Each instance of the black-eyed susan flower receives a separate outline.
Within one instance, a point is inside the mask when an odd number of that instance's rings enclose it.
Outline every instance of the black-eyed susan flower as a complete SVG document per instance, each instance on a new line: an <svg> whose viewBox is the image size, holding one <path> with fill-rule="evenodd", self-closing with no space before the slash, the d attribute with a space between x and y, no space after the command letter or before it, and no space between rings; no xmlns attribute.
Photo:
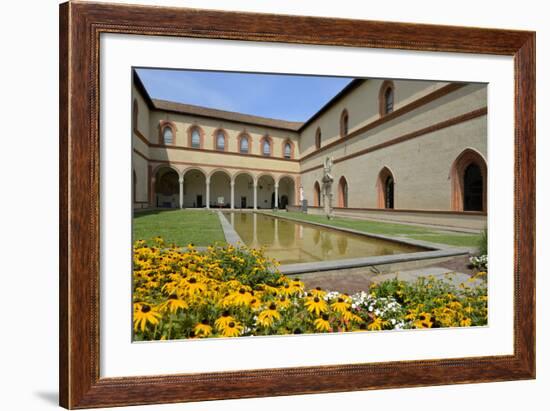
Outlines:
<svg viewBox="0 0 550 411"><path fill-rule="evenodd" d="M175 294L171 294L166 301L159 306L161 312L167 310L172 313L176 312L180 309L186 309L189 307L187 303L183 300L179 299L177 295Z"/></svg>
<svg viewBox="0 0 550 411"><path fill-rule="evenodd" d="M327 303L321 298L317 296L312 296L314 297L310 297L306 298L306 300L304 304L307 310L312 313L315 313L317 316L324 312L326 312L328 308Z"/></svg>
<svg viewBox="0 0 550 411"><path fill-rule="evenodd" d="M308 294L311 296L315 297L324 298L326 294L326 291L323 290L319 287L314 288L316 289L309 290Z"/></svg>
<svg viewBox="0 0 550 411"><path fill-rule="evenodd" d="M280 319L281 317L280 313L277 310L277 306L275 303L271 303L268 308L259 313L257 321L258 324L265 327L269 327L273 325L275 321Z"/></svg>
<svg viewBox="0 0 550 411"><path fill-rule="evenodd" d="M233 322L236 320L230 315L229 311L224 311L221 316L217 319L216 319L214 324L217 329L221 331L224 328L231 322Z"/></svg>
<svg viewBox="0 0 550 411"><path fill-rule="evenodd" d="M350 303L343 297L339 297L337 300L332 303L331 303L330 307L335 311L342 314L347 311L350 307Z"/></svg>
<svg viewBox="0 0 550 411"><path fill-rule="evenodd" d="M320 318L317 318L314 322L315 329L322 332L326 332L330 331L330 326L329 317L327 314L323 314Z"/></svg>
<svg viewBox="0 0 550 411"><path fill-rule="evenodd" d="M389 323L380 317L375 317L372 322L367 325L367 329L370 331L377 331L382 330L384 326L385 326Z"/></svg>
<svg viewBox="0 0 550 411"><path fill-rule="evenodd" d="M287 297L283 295L277 301L278 306L283 309L289 308L292 304L292 301Z"/></svg>
<svg viewBox="0 0 550 411"><path fill-rule="evenodd" d="M196 324L193 330L196 336L205 337L209 337L212 333L212 328L209 324L207 320L204 320L197 324Z"/></svg>
<svg viewBox="0 0 550 411"><path fill-rule="evenodd" d="M133 317L134 323L134 329L136 332L139 328L144 333L147 323L154 325L159 324L159 318L161 318L161 314L150 306L149 304L141 303L137 303L133 306L137 307L135 306L139 307L134 309Z"/></svg>
<svg viewBox="0 0 550 411"><path fill-rule="evenodd" d="M222 330L222 335L225 337L238 337L242 332L244 328L241 324L236 321L230 321Z"/></svg>

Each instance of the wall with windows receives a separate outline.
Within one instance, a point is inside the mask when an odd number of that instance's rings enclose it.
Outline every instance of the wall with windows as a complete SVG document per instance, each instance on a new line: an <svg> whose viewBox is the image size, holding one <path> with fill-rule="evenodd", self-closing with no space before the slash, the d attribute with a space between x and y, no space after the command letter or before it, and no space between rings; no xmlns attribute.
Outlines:
<svg viewBox="0 0 550 411"><path fill-rule="evenodd" d="M374 209L462 211L466 201L477 211L486 211L486 196L476 192L480 186L486 191L487 132L486 113L487 98L486 86L482 84L455 85L450 83L375 79L360 82L297 132L219 118L204 117L158 110L149 110L143 98L135 91L139 112L137 123L140 131L134 133L134 167L137 178L136 201L150 201L153 207L157 197L150 187L159 166L170 165L182 176L191 168L201 171L192 180L184 179L184 207L207 206L206 180L209 180L210 206L216 206L219 197L223 197L224 206L230 206L231 182L234 188L234 208L254 206L253 184L257 184L257 208L273 208L276 184L278 188L277 204L299 204L299 186L303 186L303 195L310 206L323 205L322 179L324 159L333 158L333 206L344 209ZM315 136L321 130L321 148L316 148ZM465 183L464 176L467 170L474 183ZM164 142L163 128L168 130L169 143ZM179 206L179 199L174 195L171 206ZM217 169L223 169L225 174L213 175ZM470 163L480 167L471 171ZM282 181L285 175L289 176L289 181Z"/></svg>
<svg viewBox="0 0 550 411"><path fill-rule="evenodd" d="M334 104L318 118L313 121L300 131L300 152L303 157L316 151L315 136L317 129L320 129L322 134L321 147L325 146L341 138L340 120L343 111L347 109L348 117L348 134L380 118L379 91L385 80L371 79L365 81ZM413 101L446 85L447 83L420 81L393 80L394 88L394 110L399 108Z"/></svg>
<svg viewBox="0 0 550 411"><path fill-rule="evenodd" d="M402 209L451 210L452 187L450 175L453 163L465 149L469 148L478 153L487 162L487 132L486 115L474 113L487 106L486 86L474 84L465 86L345 141L311 156L301 161L301 177L306 199L312 205L315 199L314 182L321 182L323 171L322 164L327 156L335 159L332 171L334 179L333 190L334 205L338 206L338 181L344 175L348 184L348 208L381 208L379 198L380 188L378 184L380 171L386 167L393 172L394 184L394 207ZM338 124L338 117L334 115L331 119ZM396 97L400 94L396 83ZM474 118L467 118L472 111Z"/></svg>

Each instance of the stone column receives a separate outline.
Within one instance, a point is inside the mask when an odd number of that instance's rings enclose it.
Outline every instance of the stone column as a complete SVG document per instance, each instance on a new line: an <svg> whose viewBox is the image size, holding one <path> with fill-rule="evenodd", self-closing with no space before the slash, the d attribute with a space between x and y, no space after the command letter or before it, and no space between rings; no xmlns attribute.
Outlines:
<svg viewBox="0 0 550 411"><path fill-rule="evenodd" d="M181 177L179 179L179 205L180 209L184 208L184 179L185 178Z"/></svg>
<svg viewBox="0 0 550 411"><path fill-rule="evenodd" d="M210 207L210 178L207 178L206 181L206 208L209 209Z"/></svg>
<svg viewBox="0 0 550 411"><path fill-rule="evenodd" d="M156 201L156 197L155 188L156 179L155 177L151 177L150 188L150 203L152 207L157 207Z"/></svg>
<svg viewBox="0 0 550 411"><path fill-rule="evenodd" d="M257 210L257 182L254 182L253 185L253 198L254 210Z"/></svg>
<svg viewBox="0 0 550 411"><path fill-rule="evenodd" d="M235 181L231 181L230 186L231 184L231 206L230 204L231 209L234 209L235 207L235 194L234 190L235 188Z"/></svg>
<svg viewBox="0 0 550 411"><path fill-rule="evenodd" d="M278 184L275 184L274 189L275 190L274 195L274 208L277 209L278 209Z"/></svg>
<svg viewBox="0 0 550 411"><path fill-rule="evenodd" d="M279 224L278 226L279 220L280 219L276 218L274 220L274 243L276 247L278 247L280 246L279 241Z"/></svg>

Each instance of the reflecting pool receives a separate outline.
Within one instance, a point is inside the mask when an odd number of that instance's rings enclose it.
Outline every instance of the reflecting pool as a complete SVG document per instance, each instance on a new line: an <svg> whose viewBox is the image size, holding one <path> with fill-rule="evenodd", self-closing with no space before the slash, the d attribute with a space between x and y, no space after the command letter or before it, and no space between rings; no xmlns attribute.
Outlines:
<svg viewBox="0 0 550 411"><path fill-rule="evenodd" d="M386 255L425 251L425 249L406 244L349 233L305 223L301 223L257 213L243 212L227 212L223 213L246 245L253 248L265 247L266 256L277 259L283 264L289 264Z"/></svg>

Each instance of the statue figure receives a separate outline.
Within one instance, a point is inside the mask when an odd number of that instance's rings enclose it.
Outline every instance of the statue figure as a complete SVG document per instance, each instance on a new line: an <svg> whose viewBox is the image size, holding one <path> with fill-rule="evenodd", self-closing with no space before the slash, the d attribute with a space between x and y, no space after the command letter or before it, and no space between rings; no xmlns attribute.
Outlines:
<svg viewBox="0 0 550 411"><path fill-rule="evenodd" d="M323 187L322 193L323 197L324 209L327 219L333 219L332 202L333 197L332 190L332 184L334 179L331 173L333 162L332 157L326 157L324 163L324 174L322 179Z"/></svg>

